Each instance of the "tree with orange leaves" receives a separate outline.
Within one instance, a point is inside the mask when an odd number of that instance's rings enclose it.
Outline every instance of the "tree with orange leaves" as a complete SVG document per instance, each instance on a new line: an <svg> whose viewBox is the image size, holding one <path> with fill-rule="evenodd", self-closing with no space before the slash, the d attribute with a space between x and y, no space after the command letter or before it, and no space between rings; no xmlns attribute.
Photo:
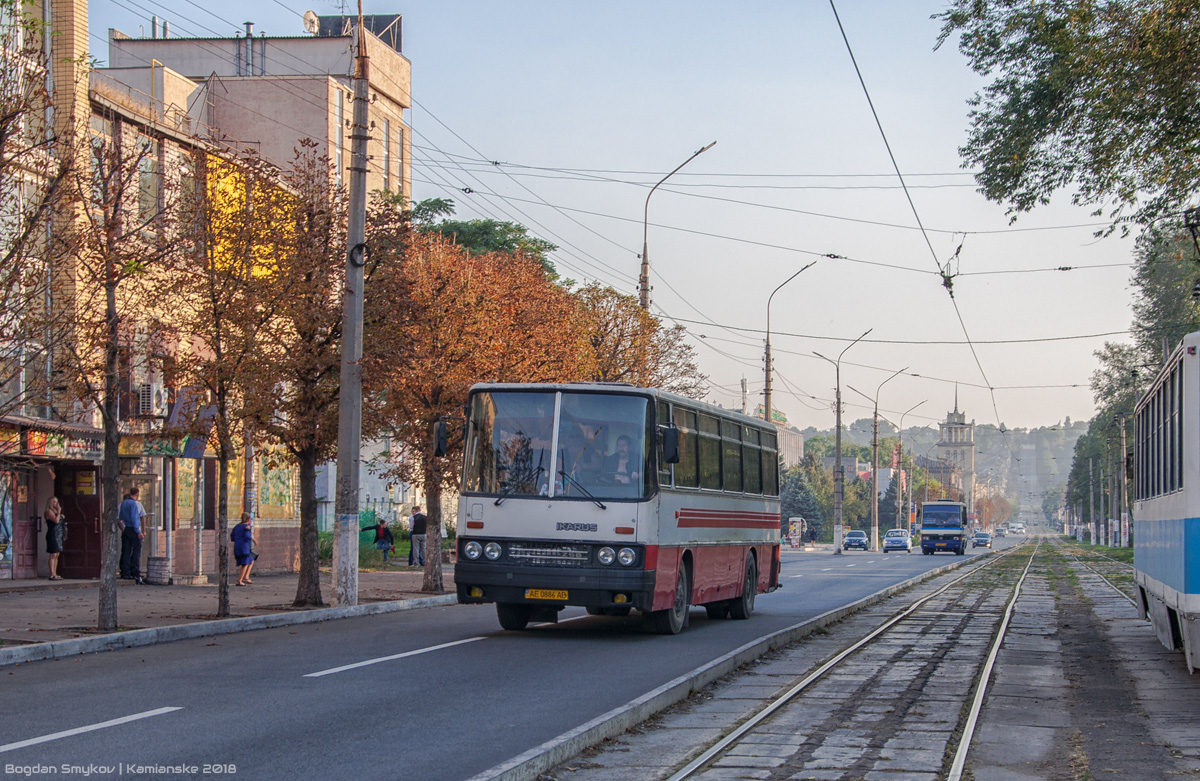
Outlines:
<svg viewBox="0 0 1200 781"><path fill-rule="evenodd" d="M579 309L570 293L552 282L540 263L526 255L495 252L475 255L437 235L410 234L401 269L409 288L403 328L394 329L395 352L376 344L376 356L364 362L364 384L381 389L364 410L364 425L378 434L389 433L402 444L401 460L391 469L392 476L425 486L429 524L423 591L443 591L440 551L442 521L441 488L455 486L462 443L456 426L451 426L450 452L441 458L433 455L431 428L442 416L460 416L471 384L484 381L533 382L567 381L584 378L590 359ZM374 299L368 284L366 307L388 303ZM403 356L398 361L385 357L390 354Z"/></svg>
<svg viewBox="0 0 1200 781"><path fill-rule="evenodd" d="M684 341L685 329L678 325L668 328L639 306L635 297L593 283L579 290L576 296L586 332L591 359L589 379L608 382L624 382L644 387L657 387L694 398L702 398L706 394L705 377L699 372L693 348Z"/></svg>

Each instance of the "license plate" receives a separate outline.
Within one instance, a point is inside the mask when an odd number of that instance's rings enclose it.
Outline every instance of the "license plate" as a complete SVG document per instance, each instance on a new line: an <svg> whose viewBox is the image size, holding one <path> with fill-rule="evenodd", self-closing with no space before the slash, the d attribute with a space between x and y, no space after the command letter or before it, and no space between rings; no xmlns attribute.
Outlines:
<svg viewBox="0 0 1200 781"><path fill-rule="evenodd" d="M528 589L525 592L525 599L537 599L561 601L566 601L568 598L568 591L564 590Z"/></svg>
<svg viewBox="0 0 1200 781"><path fill-rule="evenodd" d="M948 544L944 542L938 542L937 544L936 542L936 547L944 547Z"/></svg>

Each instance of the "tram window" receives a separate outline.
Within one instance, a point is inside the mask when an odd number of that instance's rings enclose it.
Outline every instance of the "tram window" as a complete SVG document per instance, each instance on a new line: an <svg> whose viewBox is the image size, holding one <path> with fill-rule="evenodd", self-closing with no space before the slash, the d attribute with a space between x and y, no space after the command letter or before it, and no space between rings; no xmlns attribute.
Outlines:
<svg viewBox="0 0 1200 781"><path fill-rule="evenodd" d="M700 487L713 490L721 490L721 455L719 433L719 420L713 415L699 414L699 422L700 438L699 443L700 461L699 465L700 473Z"/></svg>
<svg viewBox="0 0 1200 781"><path fill-rule="evenodd" d="M675 466L675 487L694 488L698 486L698 460L697 456L698 440L696 428L696 412L675 407L674 412L675 425L680 429L680 461Z"/></svg>

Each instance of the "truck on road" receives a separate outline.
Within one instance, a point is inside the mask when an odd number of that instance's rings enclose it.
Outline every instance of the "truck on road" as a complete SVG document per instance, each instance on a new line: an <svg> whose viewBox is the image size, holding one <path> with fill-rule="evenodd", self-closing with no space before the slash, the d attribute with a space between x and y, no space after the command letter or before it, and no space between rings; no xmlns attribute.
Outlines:
<svg viewBox="0 0 1200 781"><path fill-rule="evenodd" d="M964 503L946 500L924 502L922 507L921 548L923 554L931 555L937 552L945 551L963 555L966 551L966 529L967 509Z"/></svg>

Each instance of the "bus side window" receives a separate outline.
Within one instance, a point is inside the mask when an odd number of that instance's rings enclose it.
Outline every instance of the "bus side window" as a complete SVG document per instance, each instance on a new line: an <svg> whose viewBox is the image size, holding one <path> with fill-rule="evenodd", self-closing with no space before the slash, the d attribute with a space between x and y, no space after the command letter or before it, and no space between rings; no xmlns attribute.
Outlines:
<svg viewBox="0 0 1200 781"><path fill-rule="evenodd" d="M698 488L698 469L696 415L694 411L686 410L675 407L674 412L675 424L680 430L680 460L674 470L676 487Z"/></svg>
<svg viewBox="0 0 1200 781"><path fill-rule="evenodd" d="M665 461L662 444L661 433L655 437L658 475L658 482L660 486L671 486L673 482L672 475L672 466ZM668 425L671 421L670 413L668 405L665 401L659 400L656 404L656 417L654 430L661 432L660 427Z"/></svg>

